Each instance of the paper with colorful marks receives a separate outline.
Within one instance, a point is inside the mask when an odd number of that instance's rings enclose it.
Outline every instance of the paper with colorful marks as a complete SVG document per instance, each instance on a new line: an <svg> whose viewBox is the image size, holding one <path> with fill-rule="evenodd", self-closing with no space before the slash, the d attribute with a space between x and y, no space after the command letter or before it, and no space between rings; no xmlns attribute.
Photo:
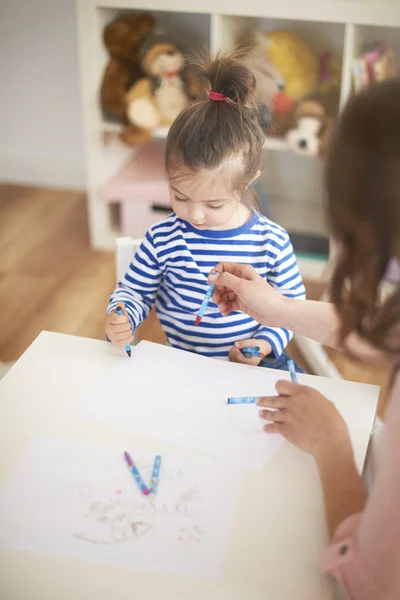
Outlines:
<svg viewBox="0 0 400 600"><path fill-rule="evenodd" d="M217 459L199 454L163 453L157 492L154 503L141 493L124 461L123 446L117 447L81 441L39 437L32 441L6 484L0 491L0 548L14 548L75 557L96 562L121 564L145 570L188 574L204 578L215 578L221 575L227 543L236 506L236 499L242 476L241 470ZM156 452L139 450L129 447L129 452L134 459L145 481L150 481Z"/></svg>

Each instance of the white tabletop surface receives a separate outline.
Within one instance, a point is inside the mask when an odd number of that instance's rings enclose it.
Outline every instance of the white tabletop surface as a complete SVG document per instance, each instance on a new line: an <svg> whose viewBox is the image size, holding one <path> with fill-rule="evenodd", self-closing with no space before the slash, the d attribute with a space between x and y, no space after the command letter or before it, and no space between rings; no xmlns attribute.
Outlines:
<svg viewBox="0 0 400 600"><path fill-rule="evenodd" d="M328 542L318 475L312 459L285 442L263 472L247 471L239 494L236 512L222 576L214 582L183 576L144 572L131 568L91 563L75 558L46 555L34 552L11 550L0 551L0 598L6 600L126 600L182 600L329 600L332 592L330 580L319 573L316 561L319 550ZM33 435L49 435L109 443L120 443L121 429L90 419L75 408L106 367L128 359L117 349L105 342L46 332L42 333L0 383L0 487L5 484ZM304 375L300 380L317 388L334 402L348 423L359 470L363 467L369 437L374 420L379 390L374 386ZM151 440L133 435L132 445L151 448ZM158 442L157 448L172 448L169 444Z"/></svg>

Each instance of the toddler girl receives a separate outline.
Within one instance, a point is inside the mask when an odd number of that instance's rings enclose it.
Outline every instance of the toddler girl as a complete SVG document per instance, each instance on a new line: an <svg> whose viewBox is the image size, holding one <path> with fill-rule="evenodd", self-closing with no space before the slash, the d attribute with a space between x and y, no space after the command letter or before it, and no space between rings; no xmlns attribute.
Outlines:
<svg viewBox="0 0 400 600"><path fill-rule="evenodd" d="M305 298L305 292L289 237L284 229L249 208L245 201L251 185L260 175L259 169L264 136L259 123L259 108L255 92L255 76L237 57L219 54L213 61L207 58L199 66L201 73L211 84L208 99L192 104L179 115L171 127L167 138L165 164L173 213L148 231L128 271L111 296L105 323L106 334L115 345L122 346L133 341L132 333L148 315L153 305L171 346L211 357L228 357L233 361L286 369L285 348L293 333L285 329L261 326L249 316L239 312L223 317L215 303L211 301L199 325L195 326L196 316L208 288L207 278L212 267L223 261L238 262L252 265L261 276L288 298ZM254 357L246 358L240 349L257 345L265 359ZM119 304L125 313L119 317L114 311Z"/></svg>

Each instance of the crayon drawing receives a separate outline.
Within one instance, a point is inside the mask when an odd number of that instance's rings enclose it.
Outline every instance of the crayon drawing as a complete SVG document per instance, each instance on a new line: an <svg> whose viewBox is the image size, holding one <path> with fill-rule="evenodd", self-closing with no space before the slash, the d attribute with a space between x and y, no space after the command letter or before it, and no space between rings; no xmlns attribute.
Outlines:
<svg viewBox="0 0 400 600"><path fill-rule="evenodd" d="M128 448L145 482L150 482L155 454L163 455L157 492L153 501L142 494L123 457L124 444L118 447L73 440L40 437L33 440L6 484L0 491L0 548L17 548L62 555L70 555L94 562L119 564L159 572L184 573L206 578L214 578L220 576L242 474L239 468L229 466L217 459L205 455L163 452L159 446L152 452Z"/></svg>

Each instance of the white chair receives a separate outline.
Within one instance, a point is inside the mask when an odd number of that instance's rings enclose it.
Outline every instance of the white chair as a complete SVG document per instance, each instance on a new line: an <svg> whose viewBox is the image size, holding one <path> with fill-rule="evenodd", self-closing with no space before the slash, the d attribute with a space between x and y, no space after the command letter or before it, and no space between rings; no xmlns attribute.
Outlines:
<svg viewBox="0 0 400 600"><path fill-rule="evenodd" d="M120 237L116 238L116 270L117 282L121 281L125 274L128 270L134 256L134 255L139 247L142 240L140 239L134 239L128 236L126 237Z"/></svg>
<svg viewBox="0 0 400 600"><path fill-rule="evenodd" d="M131 237L128 236L116 238L116 271L117 283L122 280L128 270L134 256L141 243L141 239L134 239ZM137 335L135 330L133 344L137 344Z"/></svg>

